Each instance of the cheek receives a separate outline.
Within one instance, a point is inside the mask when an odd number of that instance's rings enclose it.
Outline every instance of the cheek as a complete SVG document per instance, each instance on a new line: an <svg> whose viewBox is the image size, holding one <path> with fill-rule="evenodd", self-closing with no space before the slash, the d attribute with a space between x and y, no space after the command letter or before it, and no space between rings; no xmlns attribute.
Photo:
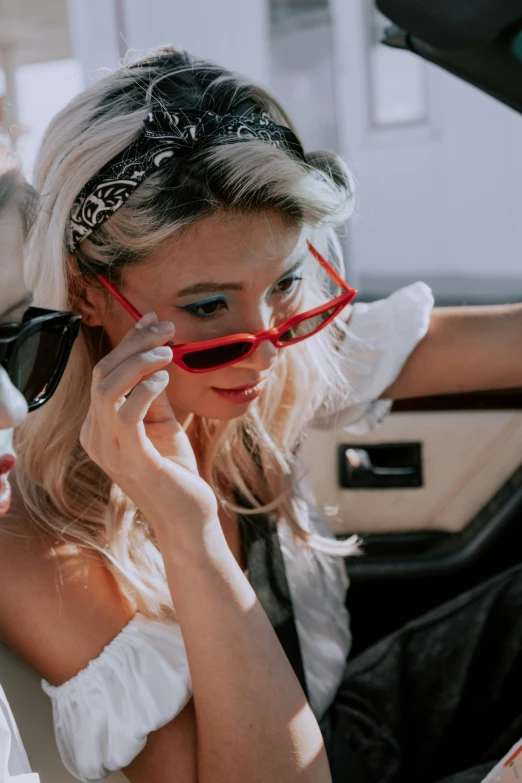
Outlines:
<svg viewBox="0 0 522 783"><path fill-rule="evenodd" d="M104 330L107 337L112 348L115 348L135 325L135 322L129 316L129 320L123 321L119 319L116 321L111 321L104 324Z"/></svg>
<svg viewBox="0 0 522 783"><path fill-rule="evenodd" d="M174 409L179 408L189 412L195 412L193 408L210 386L206 372L197 374L188 372L182 369L172 362L168 368L170 376L170 381L167 390L168 399Z"/></svg>
<svg viewBox="0 0 522 783"><path fill-rule="evenodd" d="M245 410L227 405L210 389L214 385L219 385L216 379L216 373L191 373L183 370L172 363L169 369L170 381L167 390L168 399L179 421L183 423L187 414L194 414L203 418L216 419L230 419L242 414Z"/></svg>

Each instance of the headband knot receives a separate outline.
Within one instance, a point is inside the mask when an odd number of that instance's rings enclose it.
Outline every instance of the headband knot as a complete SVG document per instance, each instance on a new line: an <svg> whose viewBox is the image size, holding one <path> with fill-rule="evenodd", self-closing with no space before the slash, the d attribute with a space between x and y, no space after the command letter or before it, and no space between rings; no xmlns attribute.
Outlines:
<svg viewBox="0 0 522 783"><path fill-rule="evenodd" d="M241 115L226 114L222 116L211 111L181 110L171 113L164 110L153 110L146 117L139 135L129 146L110 161L82 188L72 207L66 233L67 250L72 253L86 237L107 220L123 205L142 181L159 169L174 156L193 152L202 142L221 137L228 142L238 141L259 140L284 150L304 162L305 156L301 144L290 128L276 124L267 112L257 107Z"/></svg>

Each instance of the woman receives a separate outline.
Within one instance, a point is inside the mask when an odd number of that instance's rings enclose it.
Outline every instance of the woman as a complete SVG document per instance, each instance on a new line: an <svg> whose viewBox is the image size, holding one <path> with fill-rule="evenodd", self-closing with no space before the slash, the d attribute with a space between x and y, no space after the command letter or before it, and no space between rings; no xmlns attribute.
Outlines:
<svg viewBox="0 0 522 783"><path fill-rule="evenodd" d="M23 422L28 410L39 406L49 399L59 380L78 329L79 315L40 310L30 307L32 297L24 284L22 260L23 238L32 217L35 200L33 191L21 178L14 160L4 146L0 144L0 518L9 510L11 498L9 475L16 461L12 443L13 428ZM0 782L37 783L39 776L31 772L26 754L12 714L0 685ZM50 355L40 349L44 346L55 351Z"/></svg>
<svg viewBox="0 0 522 783"><path fill-rule="evenodd" d="M335 542L306 497L295 455L306 423L348 407L358 428L383 418L391 403L377 398L519 384L511 359L522 314L520 307L434 312L430 290L418 283L382 302L345 308L354 293L335 271L340 258L333 228L346 220L353 206L353 187L346 167L333 153L305 153L283 110L268 94L218 67L169 48L107 77L74 100L51 124L40 152L37 183L46 200L28 247L28 278L38 301L79 310L83 317L82 334L58 394L41 416L24 426L20 439L19 498L11 520L28 533L25 542L11 540L0 568L0 581L21 599L26 622L22 628L6 597L0 606L0 626L5 640L42 674L53 705L57 738L65 765L83 781L97 780L121 768L131 781L328 781L353 780L360 763L368 780L400 774L395 740L379 745L380 729L372 737L371 705L356 699L344 666L350 643L341 555L356 552L356 541ZM371 745L383 766L373 769Z"/></svg>

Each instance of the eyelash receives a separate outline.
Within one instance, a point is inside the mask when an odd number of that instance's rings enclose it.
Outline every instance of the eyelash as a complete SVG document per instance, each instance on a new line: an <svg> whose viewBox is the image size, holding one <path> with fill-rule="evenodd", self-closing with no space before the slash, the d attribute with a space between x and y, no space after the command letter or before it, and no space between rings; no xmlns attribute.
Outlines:
<svg viewBox="0 0 522 783"><path fill-rule="evenodd" d="M188 312L195 317L204 320L209 320L216 317L221 307L209 314L199 314L198 311L205 307L215 305L227 305L226 299L222 298L209 300L201 303L196 303L180 308L181 309ZM276 292L276 296L282 298L287 297L293 294L297 286L295 284L304 279L299 276L291 276L279 282L276 286L280 286L291 281L292 285L288 290Z"/></svg>

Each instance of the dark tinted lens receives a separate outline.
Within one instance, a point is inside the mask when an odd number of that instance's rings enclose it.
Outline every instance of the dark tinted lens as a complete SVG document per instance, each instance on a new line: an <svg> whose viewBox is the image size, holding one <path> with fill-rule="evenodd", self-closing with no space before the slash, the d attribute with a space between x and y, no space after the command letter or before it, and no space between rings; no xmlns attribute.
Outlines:
<svg viewBox="0 0 522 783"><path fill-rule="evenodd" d="M332 307L332 308L310 318L303 320L282 334L278 339L279 344L286 343L309 336L319 329L330 316L336 311L337 307Z"/></svg>
<svg viewBox="0 0 522 783"><path fill-rule="evenodd" d="M183 357L184 364L191 369L209 369L243 357L249 350L252 345L248 342L231 343L232 344L185 354Z"/></svg>
<svg viewBox="0 0 522 783"><path fill-rule="evenodd" d="M33 403L46 398L52 390L57 374L63 365L63 353L66 341L66 329L62 326L50 326L38 332L32 334L20 344L9 365L9 374L14 384L23 394L28 403Z"/></svg>

